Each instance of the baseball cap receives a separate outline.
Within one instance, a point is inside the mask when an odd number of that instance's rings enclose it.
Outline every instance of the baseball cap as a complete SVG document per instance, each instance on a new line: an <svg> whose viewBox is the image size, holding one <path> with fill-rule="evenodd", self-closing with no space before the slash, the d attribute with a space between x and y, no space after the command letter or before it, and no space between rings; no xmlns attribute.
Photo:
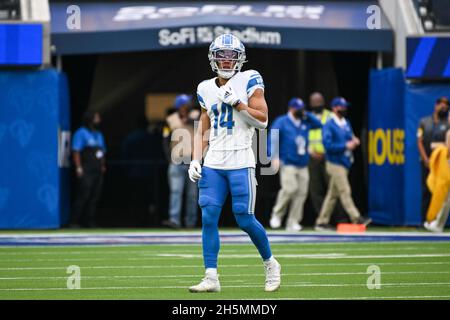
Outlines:
<svg viewBox="0 0 450 320"><path fill-rule="evenodd" d="M293 108L297 110L301 110L301 109L305 108L305 105L302 99L298 98L293 98L289 101L288 106L289 107Z"/></svg>
<svg viewBox="0 0 450 320"><path fill-rule="evenodd" d="M349 107L350 105L345 98L341 97L336 97L332 100L331 105L331 107L340 106L345 107Z"/></svg>
<svg viewBox="0 0 450 320"><path fill-rule="evenodd" d="M192 96L190 95L182 94L177 96L176 96L174 104L175 109L179 109L182 106L186 104L191 103L192 99Z"/></svg>

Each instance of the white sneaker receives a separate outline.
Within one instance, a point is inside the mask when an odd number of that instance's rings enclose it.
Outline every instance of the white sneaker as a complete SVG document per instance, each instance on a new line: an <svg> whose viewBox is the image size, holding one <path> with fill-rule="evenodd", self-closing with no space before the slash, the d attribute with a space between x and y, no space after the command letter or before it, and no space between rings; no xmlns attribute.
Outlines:
<svg viewBox="0 0 450 320"><path fill-rule="evenodd" d="M189 291L193 293L202 292L220 292L221 289L220 284L218 277L215 279L210 278L207 276L197 285L189 287Z"/></svg>
<svg viewBox="0 0 450 320"><path fill-rule="evenodd" d="M442 233L443 231L444 230L440 228L437 226L437 222L438 221L434 220L433 221L429 223L427 222L424 223L424 228L428 230L429 231L436 233Z"/></svg>
<svg viewBox="0 0 450 320"><path fill-rule="evenodd" d="M277 216L276 215L272 215L271 219L270 220L270 227L273 229L277 229L281 227L281 223L282 223L281 219Z"/></svg>
<svg viewBox="0 0 450 320"><path fill-rule="evenodd" d="M286 231L291 232L297 232L302 230L302 226L300 224L296 223L294 224L289 225L286 227Z"/></svg>
<svg viewBox="0 0 450 320"><path fill-rule="evenodd" d="M272 292L278 290L280 286L281 282L281 266L275 258L272 262L265 264L264 263L266 276L265 285L265 291L268 292Z"/></svg>

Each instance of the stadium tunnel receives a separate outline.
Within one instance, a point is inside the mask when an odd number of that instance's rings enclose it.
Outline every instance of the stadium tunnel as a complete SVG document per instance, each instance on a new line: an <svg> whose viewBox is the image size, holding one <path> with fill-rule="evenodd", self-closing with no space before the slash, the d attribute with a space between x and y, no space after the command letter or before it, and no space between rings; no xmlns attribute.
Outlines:
<svg viewBox="0 0 450 320"><path fill-rule="evenodd" d="M167 211L166 161L162 157L160 128L165 112L177 92L194 93L197 82L212 76L206 58L207 47L215 36L224 32L233 32L246 43L249 60L247 67L257 69L262 73L267 87L266 95L270 108L270 121L286 111L285 104L291 96L307 97L313 90L323 91L328 101L335 95L343 95L352 102L350 117L356 132L364 141L351 172L354 198L360 210L381 225L420 225L420 172L415 132L420 118L430 113L437 96L448 95L450 72L449 3L443 0L322 1L271 3L254 2L238 5L224 1L211 4L196 2L107 2L81 1L76 5L61 1L33 0L7 0L0 5L0 49L0 84L0 145L10 156L0 158L0 228L57 228L65 224L70 212L70 133L80 125L81 114L87 109L103 112L108 148L108 172L98 217L100 226L158 226ZM278 177L261 177L256 211L259 219L266 223L278 188ZM304 225L312 222L311 210L307 204ZM234 225L230 214L223 214L223 225ZM345 215L336 215L336 220L345 220ZM149 119L149 131L143 129Z"/></svg>
<svg viewBox="0 0 450 320"><path fill-rule="evenodd" d="M68 76L71 101L71 131L80 126L82 113L88 109L102 112L105 136L108 147L108 169L98 213L98 225L106 227L156 226L166 217L169 192L166 175L167 163L162 154L160 138L160 122L154 120L152 134L134 146L135 152L128 158L123 156L124 142L129 140L131 132L141 129L145 101L148 94L178 93L183 92L194 94L198 83L213 76L207 58L207 48L214 37L224 31L230 31L241 37L247 49L247 69L255 68L264 76L270 121L286 111L287 102L293 95L306 99L314 90L323 92L328 102L336 95L345 96L353 105L349 116L358 136L364 136L367 129L367 111L369 70L376 67L384 52L384 61L389 61L392 48L392 30L382 12L378 31L367 29L368 9L374 1L338 1L300 2L272 5L254 1L240 7L225 1L213 6L197 2L171 3L134 3L132 8L127 2L81 2L79 6L81 15L80 27L68 28L67 19L77 12L68 10L70 3L55 0L51 5L51 24L54 61ZM258 177L259 185L256 211L259 219L266 225L279 187L278 176ZM367 212L366 194L367 190L367 163L363 148L356 153L356 164L350 174L357 206L363 212ZM235 226L232 214L222 214L222 224L228 226ZM305 212L305 224L313 224L314 217L308 203ZM347 220L346 215L336 215L336 220ZM225 212L230 212L229 200Z"/></svg>

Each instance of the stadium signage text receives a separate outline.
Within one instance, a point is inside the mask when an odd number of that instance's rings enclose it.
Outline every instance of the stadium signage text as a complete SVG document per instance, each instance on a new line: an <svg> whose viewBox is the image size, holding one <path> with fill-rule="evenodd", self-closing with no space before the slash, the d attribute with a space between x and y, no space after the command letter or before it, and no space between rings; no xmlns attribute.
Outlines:
<svg viewBox="0 0 450 320"><path fill-rule="evenodd" d="M187 27L181 28L175 31L166 28L159 31L159 44L164 47L169 46L204 44L209 44L218 36L224 33L231 33L238 37L242 41L246 44L280 45L282 40L281 34L279 32L265 31L261 31L253 27L248 27L241 30L232 29L221 26L204 26L200 27Z"/></svg>
<svg viewBox="0 0 450 320"><path fill-rule="evenodd" d="M373 131L369 131L369 164L372 165L382 166L387 162L391 165L403 165L405 162L404 149L405 151L405 131L401 129L380 129L382 128Z"/></svg>
<svg viewBox="0 0 450 320"><path fill-rule="evenodd" d="M128 21L136 21L148 19L152 20L161 19L175 19L189 17L195 17L207 15L214 15L237 16L247 17L270 18L268 19L279 18L306 19L317 20L321 18L325 8L323 5L294 5L290 6L280 5L255 6L249 5L235 5L224 4L220 5L187 6L168 6L164 7L150 6L133 6L121 8L116 14L113 20L117 22Z"/></svg>

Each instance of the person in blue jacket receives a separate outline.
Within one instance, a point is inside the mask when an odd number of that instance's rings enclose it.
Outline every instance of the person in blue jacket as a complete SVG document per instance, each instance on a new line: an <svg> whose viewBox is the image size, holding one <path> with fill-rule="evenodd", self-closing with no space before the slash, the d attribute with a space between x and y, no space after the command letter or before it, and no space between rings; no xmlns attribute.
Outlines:
<svg viewBox="0 0 450 320"><path fill-rule="evenodd" d="M315 231L321 231L332 230L334 229L329 223L334 207L338 198L339 198L344 208L350 217L352 223L368 225L372 220L361 216L353 201L351 194L351 187L348 178L348 174L353 162L353 151L360 145L360 141L354 134L350 123L345 117L349 104L343 97L336 97L331 103L332 111L331 117L323 127L323 143L326 150L326 171L330 178L327 194L321 208L320 214L316 221Z"/></svg>
<svg viewBox="0 0 450 320"><path fill-rule="evenodd" d="M323 127L321 121L310 113L305 111L305 106L303 101L298 98L292 98L288 104L288 113L277 118L271 126L271 158L273 167L280 168L280 180L281 188L278 193L276 202L273 208L270 223L271 228L280 228L289 203L290 207L286 225L286 231L299 231L303 228L300 224L303 217L303 206L308 194L309 180L308 161L309 163L308 142L309 130ZM279 140L273 133L274 129L279 131Z"/></svg>

